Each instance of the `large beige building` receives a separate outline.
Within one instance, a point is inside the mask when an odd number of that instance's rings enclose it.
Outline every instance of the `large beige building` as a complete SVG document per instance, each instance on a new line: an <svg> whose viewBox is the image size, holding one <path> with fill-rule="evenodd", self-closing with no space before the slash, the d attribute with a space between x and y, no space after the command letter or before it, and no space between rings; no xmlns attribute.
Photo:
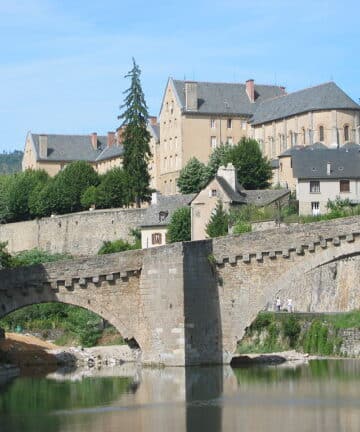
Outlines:
<svg viewBox="0 0 360 432"><path fill-rule="evenodd" d="M99 136L95 133L88 135L65 135L43 134L36 134L29 132L26 138L22 167L23 170L30 169L44 169L50 176L54 176L67 165L72 162L81 160L90 163L100 175L112 168L122 166L123 147L117 143L115 132L109 132L107 136Z"/></svg>
<svg viewBox="0 0 360 432"><path fill-rule="evenodd" d="M326 83L318 86L287 94L284 87L264 85L255 85L254 80L248 80L245 84L215 83L174 80L170 77L165 89L159 117L159 141L155 149L157 164L156 179L153 184L163 194L173 194L177 192L176 184L180 171L192 156L207 164L211 151L222 143L237 143L243 136L258 139L263 154L270 159L275 159L286 150L298 145L311 145L317 142L322 143L326 146L340 146L348 142L360 143L360 107L333 82ZM275 172L274 183L280 178L280 173Z"/></svg>

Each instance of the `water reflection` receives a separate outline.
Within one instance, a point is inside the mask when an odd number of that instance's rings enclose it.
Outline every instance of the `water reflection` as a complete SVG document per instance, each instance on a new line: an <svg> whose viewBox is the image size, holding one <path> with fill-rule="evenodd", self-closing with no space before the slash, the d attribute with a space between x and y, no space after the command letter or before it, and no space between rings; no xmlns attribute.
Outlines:
<svg viewBox="0 0 360 432"><path fill-rule="evenodd" d="M228 367L140 369L134 365L124 365L119 368L105 368L97 371L79 370L69 374L59 371L42 378L18 378L0 387L0 431L90 432L127 430L132 431L151 431L192 432L199 431L222 432L239 430L276 432L280 430L333 432L342 430L351 431L360 431L360 361L345 360L341 361L316 361L295 368L283 367L248 367L234 370Z"/></svg>

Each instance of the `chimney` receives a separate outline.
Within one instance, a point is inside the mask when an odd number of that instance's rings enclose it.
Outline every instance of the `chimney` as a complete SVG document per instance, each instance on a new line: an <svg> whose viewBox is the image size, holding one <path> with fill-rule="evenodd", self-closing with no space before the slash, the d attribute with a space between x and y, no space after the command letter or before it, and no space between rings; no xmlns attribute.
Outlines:
<svg viewBox="0 0 360 432"><path fill-rule="evenodd" d="M330 175L332 171L332 167L331 162L327 162L327 175Z"/></svg>
<svg viewBox="0 0 360 432"><path fill-rule="evenodd" d="M47 157L48 143L48 139L47 135L39 135L39 155L40 159L46 159Z"/></svg>
<svg viewBox="0 0 360 432"><path fill-rule="evenodd" d="M251 103L254 103L255 101L255 95L254 84L254 80L252 79L250 79L246 81L246 92L248 96Z"/></svg>
<svg viewBox="0 0 360 432"><path fill-rule="evenodd" d="M235 167L230 163L228 163L226 167L224 166L220 166L217 172L217 176L221 177L229 184L232 189L232 190L236 191L237 190L236 186L237 182L237 176Z"/></svg>
<svg viewBox="0 0 360 432"><path fill-rule="evenodd" d="M186 81L185 84L185 107L187 111L197 111L198 109L197 85L197 82Z"/></svg>
<svg viewBox="0 0 360 432"><path fill-rule="evenodd" d="M151 125L157 125L157 117L155 116L149 116L149 121Z"/></svg>
<svg viewBox="0 0 360 432"><path fill-rule="evenodd" d="M91 144L94 150L97 150L98 149L97 140L97 134L98 133L94 132L90 135L91 140Z"/></svg>
<svg viewBox="0 0 360 432"><path fill-rule="evenodd" d="M115 132L108 132L107 141L107 145L108 147L112 147L114 145L115 141Z"/></svg>

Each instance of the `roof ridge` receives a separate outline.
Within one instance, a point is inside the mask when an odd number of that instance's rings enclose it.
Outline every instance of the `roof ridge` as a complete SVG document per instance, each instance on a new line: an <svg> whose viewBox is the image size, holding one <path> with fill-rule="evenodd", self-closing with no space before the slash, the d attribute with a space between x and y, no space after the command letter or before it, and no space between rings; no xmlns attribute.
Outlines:
<svg viewBox="0 0 360 432"><path fill-rule="evenodd" d="M35 135L39 136L41 135L52 136L67 137L71 136L72 137L91 137L91 133L89 134L67 134L49 133L37 133L31 132L31 135ZM107 135L97 135L98 138L101 137L107 138Z"/></svg>
<svg viewBox="0 0 360 432"><path fill-rule="evenodd" d="M235 85L241 85L245 87L246 85L246 81L245 83L239 82L226 82L212 81L208 81L188 80L181 80L172 78L174 82L175 81L182 82L184 83L188 81L205 84L216 84ZM281 88L282 86L267 84L259 84L255 82L254 83L255 87L257 86L270 87Z"/></svg>

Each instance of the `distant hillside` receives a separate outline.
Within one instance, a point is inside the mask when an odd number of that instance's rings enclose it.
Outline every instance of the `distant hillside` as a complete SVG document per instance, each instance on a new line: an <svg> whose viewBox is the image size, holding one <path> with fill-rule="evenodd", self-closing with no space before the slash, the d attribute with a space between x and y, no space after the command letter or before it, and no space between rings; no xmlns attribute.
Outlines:
<svg viewBox="0 0 360 432"><path fill-rule="evenodd" d="M22 151L15 150L14 152L10 153L5 153L0 154L0 174L7 174L16 172L21 171L21 163L23 155Z"/></svg>

